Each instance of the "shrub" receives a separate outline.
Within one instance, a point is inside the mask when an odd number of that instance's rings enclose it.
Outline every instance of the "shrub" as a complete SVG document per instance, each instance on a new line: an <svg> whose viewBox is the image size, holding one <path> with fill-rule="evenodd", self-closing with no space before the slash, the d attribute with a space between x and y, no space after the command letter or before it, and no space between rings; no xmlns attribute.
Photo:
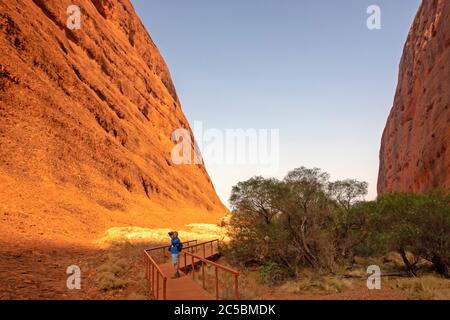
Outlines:
<svg viewBox="0 0 450 320"><path fill-rule="evenodd" d="M116 249L109 252L106 257L106 261L101 265L97 268L98 274L98 278L99 286L100 290L106 291L118 289L121 289L127 286L130 283L126 280L122 279L128 268L128 264L126 260L117 256L115 251Z"/></svg>
<svg viewBox="0 0 450 320"><path fill-rule="evenodd" d="M285 271L276 263L272 262L268 262L261 266L258 271L259 275L260 282L264 284L272 286L281 283L286 277Z"/></svg>
<svg viewBox="0 0 450 320"><path fill-rule="evenodd" d="M428 275L423 277L411 278L405 278L396 280L391 286L392 289L399 289L408 293L408 296L413 299L424 300L450 300L450 286L449 281L439 277L439 276Z"/></svg>
<svg viewBox="0 0 450 320"><path fill-rule="evenodd" d="M437 191L429 194L397 193L388 194L380 197L377 204L378 208L374 213L371 220L372 224L371 240L378 249L378 252L395 251L399 252L408 271L413 275L417 275L416 266L421 257L432 263L436 271L449 278L450 252L450 192ZM407 256L407 252L412 252L412 259Z"/></svg>
<svg viewBox="0 0 450 320"><path fill-rule="evenodd" d="M335 267L338 255L338 244L344 244L340 241L336 241L338 234L343 239L345 235L344 228L348 229L351 206L355 203L355 199L365 194L367 188L366 184L351 180L335 182L331 187L328 180L330 176L317 168L310 169L301 166L288 173L283 181L271 178L255 177L239 183L233 187L230 202L232 210L229 226L229 236L231 241L224 251L232 263L244 265L253 264L263 266L263 270L276 266L284 272L277 272L286 278L298 275L300 269L307 266L318 272L332 271ZM340 202L346 211L346 219L336 220L336 212L342 209ZM357 240L347 243L346 247L352 247ZM351 223L355 224L358 220L354 218Z"/></svg>
<svg viewBox="0 0 450 320"><path fill-rule="evenodd" d="M99 286L100 290L107 291L111 290L124 288L129 283L125 280L121 279L111 272L105 272L100 275L99 280Z"/></svg>
<svg viewBox="0 0 450 320"><path fill-rule="evenodd" d="M386 254L393 251L398 252L408 271L413 275L417 275L417 265L421 258L430 261L437 272L449 278L450 249L450 192L438 191L428 194L399 193L385 194L375 201L363 201L367 191L367 183L349 179L340 181L330 182L329 175L317 168L310 169L302 167L290 171L282 181L272 178L255 177L239 183L233 187L230 202L232 212L228 226L229 244L225 246L224 251L231 263L247 266L252 265L260 266L260 273L265 282L271 283L297 276L305 266L319 273L334 272L340 267L354 263L356 255L368 257Z"/></svg>

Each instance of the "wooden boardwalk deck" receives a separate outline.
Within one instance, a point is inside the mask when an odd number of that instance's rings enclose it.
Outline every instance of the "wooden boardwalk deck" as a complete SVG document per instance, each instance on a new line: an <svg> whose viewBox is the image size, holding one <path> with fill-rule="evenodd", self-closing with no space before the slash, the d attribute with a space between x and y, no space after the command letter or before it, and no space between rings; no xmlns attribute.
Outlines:
<svg viewBox="0 0 450 320"><path fill-rule="evenodd" d="M174 275L174 268L169 257L162 263L158 264L161 271L167 276L166 293L166 299L171 300L214 300L215 296L207 291L198 283L193 280L191 273L185 273L192 269L190 260L188 256L185 262L185 255L181 254L180 253L179 260L180 271L181 277L174 279L170 278ZM203 247L199 246L194 248L189 248L182 249L198 255L204 258L209 259L218 253L216 246L205 246ZM163 288L159 288L159 297L161 297Z"/></svg>

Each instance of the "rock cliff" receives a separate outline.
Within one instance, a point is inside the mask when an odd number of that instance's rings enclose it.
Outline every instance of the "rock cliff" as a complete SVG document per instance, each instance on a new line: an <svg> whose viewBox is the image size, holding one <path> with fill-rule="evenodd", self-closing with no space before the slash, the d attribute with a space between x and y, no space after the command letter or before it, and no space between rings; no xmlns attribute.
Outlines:
<svg viewBox="0 0 450 320"><path fill-rule="evenodd" d="M217 196L203 164L191 165L176 165L171 161L172 131L181 128L191 130L182 110L168 69L157 48L128 0L77 0L80 11L80 29L68 28L67 20L74 15L68 8L73 2L66 0L0 1L0 127L0 233L3 237L48 238L95 238L111 226L175 227L192 222L216 222L227 211Z"/></svg>
<svg viewBox="0 0 450 320"><path fill-rule="evenodd" d="M436 188L450 188L450 112L449 108L450 100L450 1L442 0L424 0L419 10L408 35L400 65L398 84L394 101L382 138L380 153L380 163L378 183L378 192L383 193L396 191L403 192L426 192Z"/></svg>

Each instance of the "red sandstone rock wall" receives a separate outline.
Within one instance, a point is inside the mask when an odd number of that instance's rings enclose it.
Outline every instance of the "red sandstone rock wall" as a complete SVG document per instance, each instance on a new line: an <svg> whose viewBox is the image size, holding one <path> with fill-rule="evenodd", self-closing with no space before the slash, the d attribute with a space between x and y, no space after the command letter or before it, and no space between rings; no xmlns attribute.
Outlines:
<svg viewBox="0 0 450 320"><path fill-rule="evenodd" d="M383 193L395 191L408 192L425 192L437 188L450 188L450 112L449 108L450 100L450 1L444 0L424 0L419 10L408 35L400 65L398 84L393 106L391 111L383 134L380 152L380 163L378 183L378 192Z"/></svg>
<svg viewBox="0 0 450 320"><path fill-rule="evenodd" d="M178 128L190 128L183 113L168 69L158 50L128 0L82 0L75 2L81 7L81 30L70 30L66 25L69 0L9 0L0 2L0 212L0 233L48 236L52 233L70 237L75 232L89 237L111 226L133 225L167 227L192 222L215 222L226 211L216 194L210 179L203 165L174 165L171 160L171 133Z"/></svg>

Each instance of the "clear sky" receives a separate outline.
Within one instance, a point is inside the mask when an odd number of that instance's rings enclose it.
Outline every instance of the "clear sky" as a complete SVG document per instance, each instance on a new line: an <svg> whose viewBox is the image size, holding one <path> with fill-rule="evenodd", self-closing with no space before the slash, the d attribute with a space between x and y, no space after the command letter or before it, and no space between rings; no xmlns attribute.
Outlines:
<svg viewBox="0 0 450 320"><path fill-rule="evenodd" d="M194 121L202 121L204 129L279 129L279 168L270 175L281 178L290 170L298 166L317 167L330 173L332 179L354 178L369 182L368 200L375 197L378 168L378 155L382 133L395 93L400 58L410 25L420 4L420 0L234 0L132 0L134 7L169 66L184 112L193 127ZM219 195L227 206L232 185L261 173L258 165L232 165L212 163L205 157L206 166ZM369 30L366 25L368 7L373 4L381 8L381 30Z"/></svg>

